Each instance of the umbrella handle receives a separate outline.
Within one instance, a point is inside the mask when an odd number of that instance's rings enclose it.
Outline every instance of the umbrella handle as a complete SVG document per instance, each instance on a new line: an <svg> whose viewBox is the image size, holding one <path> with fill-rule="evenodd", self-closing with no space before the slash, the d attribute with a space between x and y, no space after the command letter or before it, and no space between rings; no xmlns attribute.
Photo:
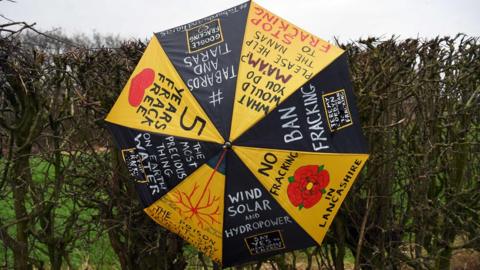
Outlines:
<svg viewBox="0 0 480 270"><path fill-rule="evenodd" d="M199 200L198 201L195 207L197 209L204 196L207 190L214 175L217 171L220 165L225 157L226 153L228 149L226 148L224 149L223 149L222 153L219 159L216 164L214 169L209 178L206 185L205 186Z"/></svg>

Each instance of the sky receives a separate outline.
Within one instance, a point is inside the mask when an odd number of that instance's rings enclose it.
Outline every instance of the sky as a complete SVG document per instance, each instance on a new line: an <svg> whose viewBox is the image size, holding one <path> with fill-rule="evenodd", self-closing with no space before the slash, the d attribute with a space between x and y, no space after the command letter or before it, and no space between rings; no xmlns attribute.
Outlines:
<svg viewBox="0 0 480 270"><path fill-rule="evenodd" d="M304 29L326 40L331 40L335 37L342 41L356 40L361 37L376 36L389 37L393 35L403 38L417 37L430 38L439 35L454 35L460 32L473 36L480 36L480 0L382 0L257 0L256 2L265 8ZM0 1L0 14L14 21L24 21L28 23L36 23L36 28L46 31L59 27L68 34L84 33L88 34L94 31L103 34L113 34L124 38L145 39L151 37L152 33L164 30L202 18L246 1L243 0L89 0L17 0L13 3L7 0ZM6 23L5 19L0 18L0 23Z"/></svg>

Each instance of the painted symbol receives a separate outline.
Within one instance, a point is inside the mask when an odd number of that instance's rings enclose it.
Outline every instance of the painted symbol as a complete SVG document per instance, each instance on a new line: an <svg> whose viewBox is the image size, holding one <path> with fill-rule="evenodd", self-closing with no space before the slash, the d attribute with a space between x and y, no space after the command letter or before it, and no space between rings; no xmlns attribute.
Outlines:
<svg viewBox="0 0 480 270"><path fill-rule="evenodd" d="M295 171L294 176L288 177L289 185L287 189L288 198L293 205L301 210L303 208L310 208L319 202L326 190L325 189L329 183L329 172L325 170L323 165L307 165L299 168Z"/></svg>
<svg viewBox="0 0 480 270"><path fill-rule="evenodd" d="M145 68L140 72L132 78L129 90L128 102L133 106L136 107L140 105L143 99L146 89L154 82L155 74L154 70L149 68Z"/></svg>
<svg viewBox="0 0 480 270"><path fill-rule="evenodd" d="M206 25L199 26L198 31L197 29L198 33L202 33L207 31L209 30L209 26L205 24Z"/></svg>
<svg viewBox="0 0 480 270"><path fill-rule="evenodd" d="M222 96L223 92L219 89L218 90L215 94L215 91L212 91L212 95L209 97L210 99L209 103L213 105L215 107L218 102L219 106L221 104L221 100L225 97Z"/></svg>
<svg viewBox="0 0 480 270"><path fill-rule="evenodd" d="M193 189L188 193L181 191L176 191L174 195L175 199L173 202L178 206L180 215L187 219L195 219L199 227L202 228L206 225L220 224L220 194L212 194L210 187L214 175L218 170L225 156L226 150L224 150L210 176L206 182L199 197L198 198L198 193L200 186L197 181L194 185Z"/></svg>

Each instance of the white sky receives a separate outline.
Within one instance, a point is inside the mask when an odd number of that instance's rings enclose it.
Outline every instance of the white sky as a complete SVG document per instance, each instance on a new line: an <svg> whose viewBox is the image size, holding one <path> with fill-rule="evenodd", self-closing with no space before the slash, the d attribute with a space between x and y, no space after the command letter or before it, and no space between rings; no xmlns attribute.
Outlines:
<svg viewBox="0 0 480 270"><path fill-rule="evenodd" d="M256 2L269 10L312 33L330 41L334 36L346 41L368 36L380 36L389 37L394 34L402 38L415 37L433 37L437 35L454 35L460 32L475 36L480 36L480 0L334 0L257 0ZM37 22L37 29L48 30L59 27L69 34L80 33L88 34L94 31L104 34L112 34L127 38L149 38L153 32L157 32L201 18L246 1L243 0L81 0L18 0L14 3L0 0L0 13L14 21ZM0 18L0 23L5 23L4 19Z"/></svg>

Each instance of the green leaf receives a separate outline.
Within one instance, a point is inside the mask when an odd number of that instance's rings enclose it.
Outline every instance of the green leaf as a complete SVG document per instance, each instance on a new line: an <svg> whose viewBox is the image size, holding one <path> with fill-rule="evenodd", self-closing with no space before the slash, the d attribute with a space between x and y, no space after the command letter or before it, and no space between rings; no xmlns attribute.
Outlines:
<svg viewBox="0 0 480 270"><path fill-rule="evenodd" d="M300 204L299 206L299 210L300 210L304 207L303 204Z"/></svg>
<svg viewBox="0 0 480 270"><path fill-rule="evenodd" d="M323 194L325 194L326 193L326 189L322 189L321 192Z"/></svg>
<svg viewBox="0 0 480 270"><path fill-rule="evenodd" d="M294 176L290 176L288 179L289 183L293 183L295 181Z"/></svg>
<svg viewBox="0 0 480 270"><path fill-rule="evenodd" d="M322 171L323 169L324 171L324 165L320 165L318 168L318 172Z"/></svg>

